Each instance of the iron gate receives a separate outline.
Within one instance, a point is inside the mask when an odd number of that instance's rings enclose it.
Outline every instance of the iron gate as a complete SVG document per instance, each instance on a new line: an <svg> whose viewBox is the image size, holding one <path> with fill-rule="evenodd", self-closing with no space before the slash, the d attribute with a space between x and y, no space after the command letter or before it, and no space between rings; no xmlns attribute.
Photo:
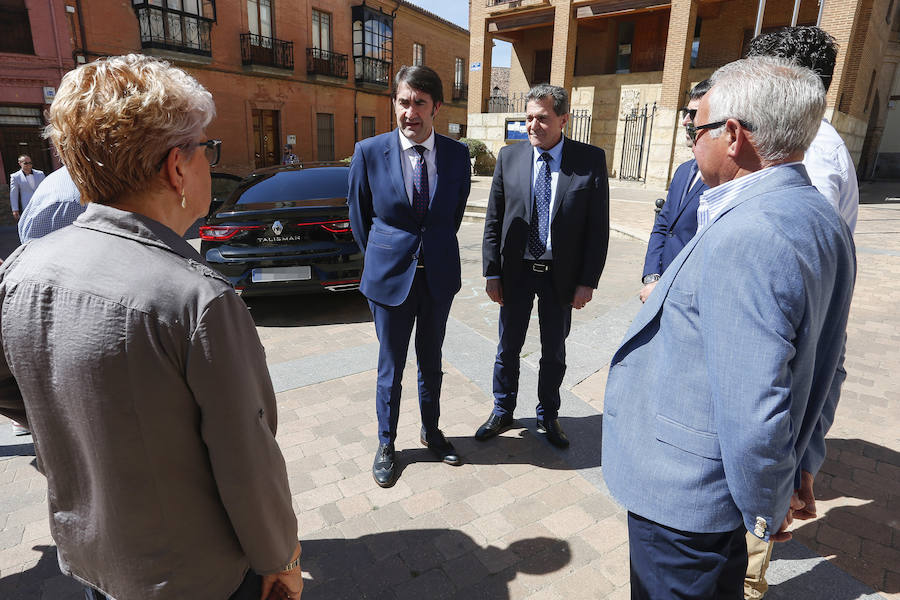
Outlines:
<svg viewBox="0 0 900 600"><path fill-rule="evenodd" d="M650 141L656 109L655 101L652 106L646 103L640 111L635 106L625 118L625 125L619 174L619 179L644 182L646 178Z"/></svg>
<svg viewBox="0 0 900 600"><path fill-rule="evenodd" d="M588 144L590 143L591 125L591 121L592 117L591 113L588 109L570 110L569 119L565 131L566 137L581 142Z"/></svg>

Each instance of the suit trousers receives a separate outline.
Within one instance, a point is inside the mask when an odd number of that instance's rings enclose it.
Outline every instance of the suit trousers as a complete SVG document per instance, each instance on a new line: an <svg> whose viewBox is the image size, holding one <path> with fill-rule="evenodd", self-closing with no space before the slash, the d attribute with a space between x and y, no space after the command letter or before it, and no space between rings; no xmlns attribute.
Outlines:
<svg viewBox="0 0 900 600"><path fill-rule="evenodd" d="M539 364L537 418L550 420L558 417L560 402L560 389L566 369L565 341L570 331L572 306L560 299L554 286L551 271L537 273L530 268L531 263L527 262L522 276L517 282L503 282L503 305L500 309L499 324L499 343L493 374L494 413L500 416L512 415L517 403L520 369L520 355L526 336L535 296L537 296L541 347L541 356Z"/></svg>
<svg viewBox="0 0 900 600"><path fill-rule="evenodd" d="M667 527L629 512L628 525L630 560L631 598L635 600L743 600L743 581L747 565L746 530L742 525L730 532L716 533L698 533L686 532Z"/></svg>
<svg viewBox="0 0 900 600"><path fill-rule="evenodd" d="M429 291L424 269L417 269L410 291L404 302L397 306L388 306L369 300L369 305L374 319L377 337L380 343L376 392L376 410L378 422L378 436L381 443L393 443L396 436L402 386L401 382L412 331L415 324L415 346L418 368L418 392L422 424L427 436L437 430L440 411L440 395L442 378L441 351L452 301L452 296L447 300L435 300Z"/></svg>

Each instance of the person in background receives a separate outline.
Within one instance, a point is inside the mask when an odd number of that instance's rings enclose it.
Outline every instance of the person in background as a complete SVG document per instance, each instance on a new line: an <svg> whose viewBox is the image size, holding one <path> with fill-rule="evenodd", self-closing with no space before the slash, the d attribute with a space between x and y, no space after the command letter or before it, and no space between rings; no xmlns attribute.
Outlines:
<svg viewBox="0 0 900 600"><path fill-rule="evenodd" d="M666 200L655 221L650 237L646 253L642 279L643 286L638 295L644 303L668 265L694 235L697 229L697 221L696 214L700 196L708 187L702 179L695 159L691 159L678 167L673 177ZM682 110L682 125L686 127L693 123L693 119L702 98L709 89L710 83L708 79L700 82L689 91L689 103ZM687 147L692 147L691 137L686 134Z"/></svg>
<svg viewBox="0 0 900 600"><path fill-rule="evenodd" d="M606 261L609 236L609 196L605 154L602 149L564 137L563 133L569 117L569 94L561 87L543 84L531 88L526 98L526 127L529 140L502 148L498 156L487 209L482 247L487 296L500 306L498 348L493 371L494 406L486 422L475 432L475 440L485 441L512 427L519 392L520 356L536 297L540 332L541 354L537 391L536 428L554 447L567 448L570 442L559 421L560 391L566 368L566 339L571 328L572 309L581 309L591 300Z"/></svg>
<svg viewBox="0 0 900 600"><path fill-rule="evenodd" d="M65 74L49 113L48 134L88 207L73 225L19 247L0 268L0 412L32 429L40 470L47 476L51 533L56 543L61 570L85 584L88 598L252 600L274 596L298 598L301 592L300 548L284 460L275 439L277 406L262 347L247 308L227 281L215 273L181 236L208 208L211 191L210 167L219 159L220 141L208 139L205 129L216 114L212 97L193 77L161 60L135 54L93 61Z"/></svg>
<svg viewBox="0 0 900 600"><path fill-rule="evenodd" d="M24 243L37 239L73 223L87 209L81 202L81 196L66 167L64 166L47 176L22 213L17 225L20 239Z"/></svg>
<svg viewBox="0 0 900 600"><path fill-rule="evenodd" d="M291 145L285 145L283 150L282 163L284 165L291 165L299 163L299 159L297 155L293 153Z"/></svg>
<svg viewBox="0 0 900 600"><path fill-rule="evenodd" d="M851 229L855 231L859 205L859 190L855 169L849 152L842 138L830 123L823 117L815 138L803 158L803 163L813 184L836 209ZM827 93L833 76L838 48L835 38L820 28L815 26L799 26L785 28L759 35L751 40L747 56L766 56L785 59L812 70L818 74Z"/></svg>
<svg viewBox="0 0 900 600"><path fill-rule="evenodd" d="M379 444L373 464L373 478L380 487L391 487L396 480L395 441L400 410L402 376L414 324L418 371L418 393L421 419L420 442L445 464L461 465L461 458L439 428L440 402L442 378L441 351L452 301L462 285L458 235L470 189L469 158L467 146L434 131L433 120L443 102L443 85L436 71L426 66L403 66L395 76L391 96L397 124L396 130L363 140L356 145L349 172L349 214L354 238L365 254L365 264L359 289L369 302L380 347L375 397Z"/></svg>
<svg viewBox="0 0 900 600"><path fill-rule="evenodd" d="M18 221L23 210L26 208L34 193L44 178L44 172L32 168L33 163L31 157L23 154L18 159L20 170L11 174L10 179L10 201L13 218Z"/></svg>

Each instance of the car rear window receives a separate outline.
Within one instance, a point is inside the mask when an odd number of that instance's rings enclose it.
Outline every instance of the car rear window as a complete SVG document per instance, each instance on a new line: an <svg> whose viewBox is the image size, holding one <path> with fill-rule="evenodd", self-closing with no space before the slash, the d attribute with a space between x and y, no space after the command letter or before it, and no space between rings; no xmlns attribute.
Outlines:
<svg viewBox="0 0 900 600"><path fill-rule="evenodd" d="M236 204L240 205L262 203L338 198L346 198L348 191L348 167L324 167L304 170L297 170L279 172L267 177L263 176L260 180L244 190L238 198Z"/></svg>

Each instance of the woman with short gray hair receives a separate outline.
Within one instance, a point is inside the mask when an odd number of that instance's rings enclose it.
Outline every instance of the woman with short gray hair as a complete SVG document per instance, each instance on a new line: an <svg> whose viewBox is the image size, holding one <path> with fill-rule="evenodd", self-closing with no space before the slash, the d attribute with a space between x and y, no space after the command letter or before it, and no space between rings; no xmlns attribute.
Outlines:
<svg viewBox="0 0 900 600"><path fill-rule="evenodd" d="M86 584L88 597L124 600L298 598L302 588L297 531L284 460L275 439L276 405L263 350L248 310L226 280L210 269L182 236L209 209L211 164L218 160L220 141L207 139L205 129L216 114L212 97L192 76L162 61L137 54L91 62L66 74L50 111L47 131L89 207L74 224L20 247L0 268L0 345L0 413L25 422L33 430L40 468L48 478L51 530L63 572Z"/></svg>

